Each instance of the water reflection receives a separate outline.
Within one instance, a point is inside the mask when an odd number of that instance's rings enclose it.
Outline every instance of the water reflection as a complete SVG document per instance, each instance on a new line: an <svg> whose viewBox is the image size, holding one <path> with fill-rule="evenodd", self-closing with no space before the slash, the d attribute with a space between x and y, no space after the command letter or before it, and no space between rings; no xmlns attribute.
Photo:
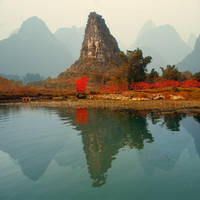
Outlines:
<svg viewBox="0 0 200 200"><path fill-rule="evenodd" d="M115 157L121 148L128 146L131 148L142 149L145 141L149 142L153 142L153 138L148 129L147 128L147 123L145 118L139 116L134 118L131 112L123 113L101 111L97 111L93 110L93 111L88 112L89 124L85 126L78 126L76 130L81 130L81 134L89 172L93 181L93 186L97 187L105 184L107 175L106 174L108 169L112 167L112 161L117 157Z"/></svg>
<svg viewBox="0 0 200 200"><path fill-rule="evenodd" d="M86 108L77 108L76 111L76 122L81 125L86 124L88 124L88 118Z"/></svg>
<svg viewBox="0 0 200 200"><path fill-rule="evenodd" d="M168 115L170 114L164 116L164 122L167 128L172 131L178 131L176 132L180 131L180 121L182 120L183 116L180 114L178 114L174 113L176 114L171 115L173 114Z"/></svg>
<svg viewBox="0 0 200 200"><path fill-rule="evenodd" d="M148 174L152 174L156 167L163 170L168 171L173 169L181 154L187 146L187 142L185 138L169 137L169 135L164 135L164 137L159 137L157 143L149 148L143 149L146 142L147 143L152 143L154 139L149 129L148 130L147 116L131 111L126 111L120 112L101 110L88 110L87 120L89 123L82 126L74 123L75 120L71 120L76 129L79 130L82 137L83 147L86 157L88 168L88 170L93 181L93 187L99 187L106 183L107 173L108 169L112 167L112 163L121 148L128 147L132 149L144 150L139 155L139 159L144 169ZM174 113L161 116L157 116L152 113L149 116L154 125L159 124L160 119L164 118L161 124L161 135L163 126L164 124L168 130L178 132L180 131L181 121L187 116L184 114L180 114ZM195 138L197 151L200 156L200 151L198 151L198 145L200 145L200 141L198 137ZM62 109L57 113L61 116L65 115ZM75 115L71 115L72 119ZM199 127L199 123L195 125Z"/></svg>
<svg viewBox="0 0 200 200"><path fill-rule="evenodd" d="M166 126L167 129L171 131L176 131L176 132L180 131L180 123L182 119L186 117L186 114L182 114L174 112L175 113L170 113L164 114L157 112L159 113L150 113L149 116L152 122L152 124L158 124L161 120L163 117L163 121L162 125Z"/></svg>
<svg viewBox="0 0 200 200"><path fill-rule="evenodd" d="M180 132L181 127L185 128L189 134L193 138L197 153L200 155L200 142L199 125L200 119L199 115L192 117L188 117L178 114L168 114L161 117L154 113L150 113L148 116L139 114L133 111L117 111L99 110L91 109L87 110L83 108L75 110L59 108L37 109L42 111L32 116L30 109L27 113L19 108L0 108L0 119L8 117L12 121L9 115L15 113L23 113L21 122L19 117L17 123L23 123L21 127L17 124L12 125L18 130L9 129L9 133L4 130L0 135L0 150L9 154L17 163L20 167L24 175L36 182L44 174L52 160L55 160L58 165L63 166L84 167L84 157L81 153L82 151L81 146L77 146L72 141L67 132L61 130L61 125L56 125L59 118L66 127L71 126L81 136L83 152L84 152L88 170L91 178L93 187L99 187L105 184L108 176L108 170L112 168L113 162L122 148L129 148L139 152L138 157L140 163L146 173L151 174L158 168L167 171L173 169L181 154L187 146L188 142L181 138L174 135L170 134L165 130ZM154 134L152 127L148 124L152 121L151 126L156 126L158 134ZM52 117L48 117L51 112ZM163 130L166 134L162 134ZM47 133L47 126L49 128ZM39 128L37 129L36 124Z"/></svg>
<svg viewBox="0 0 200 200"><path fill-rule="evenodd" d="M32 180L36 181L43 175L47 168L50 163L57 153L61 150L64 145L67 138L66 134L62 134L58 135L57 131L51 131L47 132L45 127L49 125L50 120L46 119L45 115L39 117L35 114L31 114L29 110L22 115L23 116L18 116L17 124L14 123L15 120L11 117L9 117L10 120L6 128L7 129L0 133L0 150L9 154L12 159L19 165L24 175L25 175ZM8 116L9 114L19 112L23 110L18 107L14 107L13 109L9 110L9 112L5 111L8 109L1 109L1 113L4 113L4 117Z"/></svg>
<svg viewBox="0 0 200 200"><path fill-rule="evenodd" d="M93 186L98 187L105 184L107 175L106 174L108 169L112 167L112 162L115 158L120 149L126 146L140 150L144 147L145 142L153 143L153 138L150 132L147 127L148 126L146 118L141 116L136 116L133 112L129 111L125 112L114 112L103 110L88 110L88 114L87 118L89 123L84 125L78 125L74 122L73 124L77 130L81 131L80 133L82 137L83 147L86 157L88 168L90 175L93 180ZM65 115L63 109L60 109L58 113L61 117ZM71 116L74 117L73 113Z"/></svg>
<svg viewBox="0 0 200 200"><path fill-rule="evenodd" d="M198 154L200 158L200 125L199 127L200 119L200 115L196 115L193 117L189 117L185 118L182 122L183 126L188 132L192 137L193 138L197 153L198 153Z"/></svg>

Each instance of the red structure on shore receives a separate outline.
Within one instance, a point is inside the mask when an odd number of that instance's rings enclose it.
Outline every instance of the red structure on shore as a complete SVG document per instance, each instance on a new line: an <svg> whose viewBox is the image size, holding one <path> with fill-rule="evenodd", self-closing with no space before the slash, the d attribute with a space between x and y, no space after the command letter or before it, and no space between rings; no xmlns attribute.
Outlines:
<svg viewBox="0 0 200 200"><path fill-rule="evenodd" d="M77 92L79 93L83 92L81 93L85 92L86 88L87 80L89 78L85 77L84 78L78 79L75 81L76 89Z"/></svg>

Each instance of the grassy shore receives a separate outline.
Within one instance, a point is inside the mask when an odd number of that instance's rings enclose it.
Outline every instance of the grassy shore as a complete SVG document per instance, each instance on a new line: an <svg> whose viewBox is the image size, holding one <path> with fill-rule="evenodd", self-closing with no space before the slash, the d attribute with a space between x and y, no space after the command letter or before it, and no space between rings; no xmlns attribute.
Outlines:
<svg viewBox="0 0 200 200"><path fill-rule="evenodd" d="M176 111L187 112L192 110L200 113L200 88L179 88L175 90L173 88L153 89L142 90L132 91L125 91L118 93L113 94L109 93L102 93L99 91L87 91L87 99L83 100L76 98L76 92L73 90L49 90L45 89L29 88L20 88L16 90L0 91L0 105L34 106L57 107L80 108L95 108L118 109L127 109L155 111ZM31 102L25 103L21 102L23 97L31 97Z"/></svg>
<svg viewBox="0 0 200 200"><path fill-rule="evenodd" d="M200 101L176 101L168 100L146 101L131 101L109 100L93 100L86 99L84 100L76 100L54 101L38 101L27 103L21 103L23 102L15 103L1 103L0 105L3 106L20 106L41 107L53 107L74 108L91 108L108 109L113 110L128 109L132 109L138 111L153 111L151 112L158 111L162 112L173 111L183 113L191 113L189 112L196 113L200 113Z"/></svg>

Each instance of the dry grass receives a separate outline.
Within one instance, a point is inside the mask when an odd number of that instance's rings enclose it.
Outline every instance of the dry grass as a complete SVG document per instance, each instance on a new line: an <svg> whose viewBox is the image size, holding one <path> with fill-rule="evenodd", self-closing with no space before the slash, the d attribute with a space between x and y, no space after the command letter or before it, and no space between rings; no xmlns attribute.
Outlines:
<svg viewBox="0 0 200 200"><path fill-rule="evenodd" d="M23 106L42 107L57 107L78 108L93 108L104 109L115 110L128 109L132 109L136 111L142 111L153 112L155 111L159 113L160 112L169 112L171 111L181 113L199 113L200 111L200 101L172 101L168 100L150 101L133 101L131 102L127 101L105 100L68 100L64 101L48 101L25 103L12 103L2 104L5 105Z"/></svg>
<svg viewBox="0 0 200 200"><path fill-rule="evenodd" d="M174 91L172 87L168 88L164 88L150 89L134 91L128 91L122 92L122 95L129 95L133 94L136 97L146 97L152 94L162 94L167 99L169 99L170 95L181 96L182 96L187 100L200 100L200 88L181 88L179 87L177 92Z"/></svg>
<svg viewBox="0 0 200 200"><path fill-rule="evenodd" d="M76 94L75 90L71 90L57 89L45 89L41 88L27 87L21 87L17 88L0 88L0 99L13 99L23 97L36 97L49 96L54 97L61 96L66 97L71 96Z"/></svg>

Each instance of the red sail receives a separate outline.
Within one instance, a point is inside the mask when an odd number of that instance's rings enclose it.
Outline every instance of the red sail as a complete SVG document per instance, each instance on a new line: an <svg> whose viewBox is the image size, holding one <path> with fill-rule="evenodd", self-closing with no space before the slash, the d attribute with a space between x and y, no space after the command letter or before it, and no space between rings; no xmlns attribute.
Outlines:
<svg viewBox="0 0 200 200"><path fill-rule="evenodd" d="M75 81L76 87L76 91L79 92L85 92L86 88L87 81L87 77L83 77L85 78L78 79Z"/></svg>

